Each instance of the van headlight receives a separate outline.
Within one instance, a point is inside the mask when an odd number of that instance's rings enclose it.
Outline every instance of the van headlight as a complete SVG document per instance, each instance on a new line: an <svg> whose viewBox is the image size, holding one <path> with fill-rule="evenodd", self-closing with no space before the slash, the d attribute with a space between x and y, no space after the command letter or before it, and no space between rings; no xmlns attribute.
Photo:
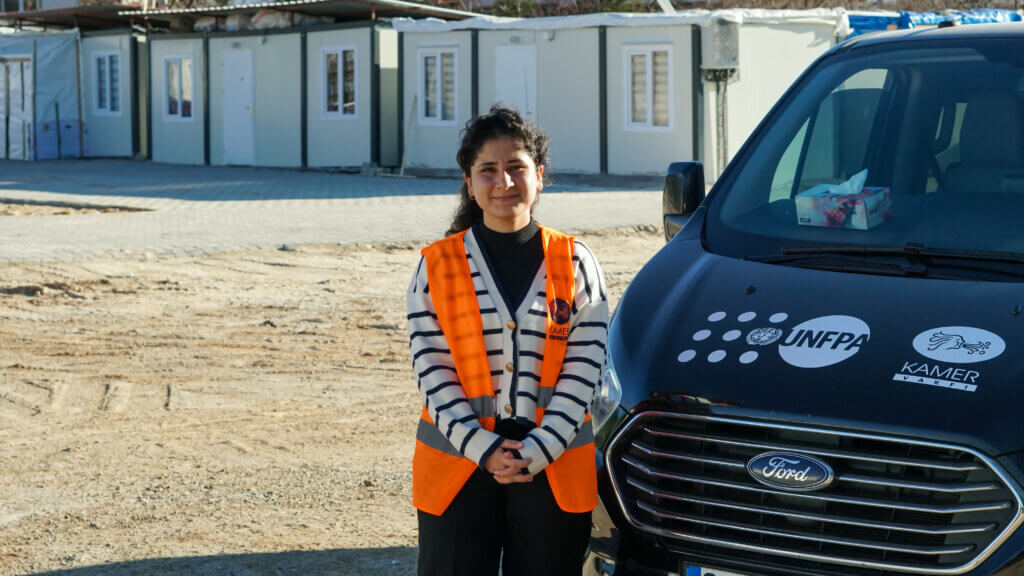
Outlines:
<svg viewBox="0 0 1024 576"><path fill-rule="evenodd" d="M606 354L604 372L599 387L595 392L591 408L592 424L595 434L598 434L618 408L622 398L622 390L611 360L611 354Z"/></svg>

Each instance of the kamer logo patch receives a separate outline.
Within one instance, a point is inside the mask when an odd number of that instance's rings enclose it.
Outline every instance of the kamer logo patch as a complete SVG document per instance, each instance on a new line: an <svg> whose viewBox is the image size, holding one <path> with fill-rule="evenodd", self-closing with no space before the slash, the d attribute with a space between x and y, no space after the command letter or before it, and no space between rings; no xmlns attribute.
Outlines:
<svg viewBox="0 0 1024 576"><path fill-rule="evenodd" d="M548 303L550 317L554 323L549 329L549 336L554 339L565 340L568 338L569 328L569 323L571 315L571 309L568 303L564 300L556 298Z"/></svg>

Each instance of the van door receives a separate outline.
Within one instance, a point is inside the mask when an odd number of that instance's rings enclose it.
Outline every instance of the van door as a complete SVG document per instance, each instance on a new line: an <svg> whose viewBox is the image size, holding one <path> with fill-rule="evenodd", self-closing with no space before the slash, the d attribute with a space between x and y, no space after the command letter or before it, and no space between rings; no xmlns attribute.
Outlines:
<svg viewBox="0 0 1024 576"><path fill-rule="evenodd" d="M224 89L223 90L223 131L224 163L231 165L254 165L254 116L253 77L253 52L244 50L230 50L223 53L222 64Z"/></svg>
<svg viewBox="0 0 1024 576"><path fill-rule="evenodd" d="M536 115L537 71L536 46L499 46L495 48L495 101L517 110L522 116L530 121L534 120Z"/></svg>

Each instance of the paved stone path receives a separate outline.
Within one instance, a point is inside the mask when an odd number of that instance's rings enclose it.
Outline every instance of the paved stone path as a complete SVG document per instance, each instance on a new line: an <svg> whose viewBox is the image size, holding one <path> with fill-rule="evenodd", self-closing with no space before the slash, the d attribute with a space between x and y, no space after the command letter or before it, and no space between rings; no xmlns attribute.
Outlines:
<svg viewBox="0 0 1024 576"><path fill-rule="evenodd" d="M69 261L112 257L141 258L176 256L278 245L329 242L422 241L441 237L453 209L458 180L446 179L369 177L325 172L251 168L174 166L124 160L24 162L0 161L0 201L54 202L139 208L146 211L46 216L0 216L0 261ZM648 179L636 183L647 188L613 190L590 185L557 184L546 188L537 211L538 220L558 229L577 229L661 223L661 195Z"/></svg>

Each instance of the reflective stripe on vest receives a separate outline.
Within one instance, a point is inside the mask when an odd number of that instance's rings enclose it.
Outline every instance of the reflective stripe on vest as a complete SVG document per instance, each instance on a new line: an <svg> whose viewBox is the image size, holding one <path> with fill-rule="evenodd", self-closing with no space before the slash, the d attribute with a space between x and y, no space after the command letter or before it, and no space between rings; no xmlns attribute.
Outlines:
<svg viewBox="0 0 1024 576"><path fill-rule="evenodd" d="M483 427L488 430L494 429L494 394L483 334L482 320L465 250L464 231L439 241L424 249L430 295L463 389ZM547 326L536 417L536 423L541 424L545 407L551 402L565 355L575 291L573 263L574 238L541 227L546 272ZM424 407L418 429L413 468L413 501L417 509L436 515L442 514L477 467L477 463L461 456L460 452L435 425ZM545 471L555 499L560 508L568 512L588 512L597 505L596 466L590 418L588 414L575 439L556 461L548 465Z"/></svg>

